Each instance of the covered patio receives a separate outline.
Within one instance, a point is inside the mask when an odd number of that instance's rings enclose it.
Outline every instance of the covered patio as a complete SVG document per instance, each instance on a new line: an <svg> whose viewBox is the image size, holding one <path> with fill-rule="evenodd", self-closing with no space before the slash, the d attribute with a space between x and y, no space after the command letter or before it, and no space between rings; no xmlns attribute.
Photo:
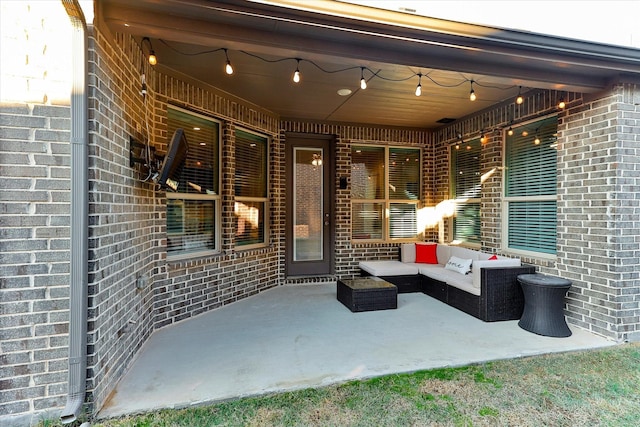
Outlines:
<svg viewBox="0 0 640 427"><path fill-rule="evenodd" d="M321 386L389 374L478 363L494 360L612 346L614 342L570 325L573 335L568 338L555 338L536 335L520 328L517 321L485 323L421 293L399 294L397 310L353 313L336 300L335 284L281 286L154 332L99 413L101 419L165 408L178 408L256 395Z"/></svg>

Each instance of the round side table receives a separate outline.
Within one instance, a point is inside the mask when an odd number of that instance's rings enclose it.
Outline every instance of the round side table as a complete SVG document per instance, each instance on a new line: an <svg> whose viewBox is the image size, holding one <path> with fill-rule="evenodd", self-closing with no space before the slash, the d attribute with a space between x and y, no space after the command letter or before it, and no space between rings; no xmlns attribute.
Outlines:
<svg viewBox="0 0 640 427"><path fill-rule="evenodd" d="M555 337L568 337L573 334L567 325L564 314L564 298L571 285L572 281L556 277L540 274L524 274L516 277L522 288L525 300L523 313L518 325L523 329L539 335Z"/></svg>

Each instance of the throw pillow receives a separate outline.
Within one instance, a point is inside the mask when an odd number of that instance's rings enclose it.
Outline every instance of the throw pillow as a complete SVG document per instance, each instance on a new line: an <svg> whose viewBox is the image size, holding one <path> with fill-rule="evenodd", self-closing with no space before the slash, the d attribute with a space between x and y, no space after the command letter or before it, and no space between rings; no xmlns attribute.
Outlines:
<svg viewBox="0 0 640 427"><path fill-rule="evenodd" d="M498 258L496 254L492 255L489 259L488 257L488 260L498 260Z"/></svg>
<svg viewBox="0 0 640 427"><path fill-rule="evenodd" d="M438 264L436 249L437 249L437 244L419 244L415 243L416 255L416 263Z"/></svg>
<svg viewBox="0 0 640 427"><path fill-rule="evenodd" d="M445 266L445 269L451 270L459 273L463 275L469 273L471 269L472 259L465 259L459 258L455 256L451 256Z"/></svg>

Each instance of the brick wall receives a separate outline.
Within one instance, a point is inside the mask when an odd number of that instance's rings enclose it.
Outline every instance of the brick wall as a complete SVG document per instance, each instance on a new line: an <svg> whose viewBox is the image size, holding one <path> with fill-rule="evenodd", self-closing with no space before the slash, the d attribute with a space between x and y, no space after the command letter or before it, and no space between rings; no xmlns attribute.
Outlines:
<svg viewBox="0 0 640 427"><path fill-rule="evenodd" d="M2 327L0 345L0 416L11 414L32 413L63 405L66 398L67 382L70 231L69 227L70 149L69 143L70 109L66 106L0 103L0 198L2 209L0 213L0 321Z"/></svg>
<svg viewBox="0 0 640 427"><path fill-rule="evenodd" d="M599 334L621 340L640 341L640 224L638 220L640 213L639 196L640 183L640 85L621 84L613 87L610 92L567 110L559 125L563 145L559 153L559 174L558 231L558 263L556 271L574 283L568 299L567 314L571 322Z"/></svg>
<svg viewBox="0 0 640 427"><path fill-rule="evenodd" d="M71 30L64 9L59 2L0 2L1 35L0 118L0 425L28 425L49 409L64 405L67 391L67 377L69 298L70 144L69 74L70 62L57 60L66 56Z"/></svg>

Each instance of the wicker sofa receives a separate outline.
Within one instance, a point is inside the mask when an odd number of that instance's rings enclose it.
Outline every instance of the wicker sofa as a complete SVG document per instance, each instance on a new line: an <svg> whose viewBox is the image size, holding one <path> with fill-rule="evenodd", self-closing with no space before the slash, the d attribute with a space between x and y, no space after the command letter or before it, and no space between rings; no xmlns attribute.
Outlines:
<svg viewBox="0 0 640 427"><path fill-rule="evenodd" d="M524 306L524 297L517 280L517 275L535 273L535 267L522 265L520 259L493 255L470 249L442 244L437 244L435 251L437 255L437 263L416 262L416 243L401 244L400 251L400 260L382 261L365 261L358 263L362 276L377 276L397 286L399 293L422 292L460 310L487 322L520 319ZM453 259L471 261L471 271L465 275L446 266Z"/></svg>

